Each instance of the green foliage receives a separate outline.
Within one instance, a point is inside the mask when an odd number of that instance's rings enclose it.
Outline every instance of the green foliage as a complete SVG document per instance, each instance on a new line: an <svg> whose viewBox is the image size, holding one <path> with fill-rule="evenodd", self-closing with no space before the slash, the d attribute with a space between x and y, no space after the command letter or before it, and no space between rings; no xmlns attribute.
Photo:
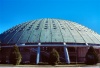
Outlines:
<svg viewBox="0 0 100 68"><path fill-rule="evenodd" d="M59 53L54 49L53 48L50 54L48 63L51 65L56 65L59 61Z"/></svg>
<svg viewBox="0 0 100 68"><path fill-rule="evenodd" d="M21 61L22 56L21 55L17 46L16 45L12 48L11 53L9 59L10 63L14 64L15 65L19 65Z"/></svg>
<svg viewBox="0 0 100 68"><path fill-rule="evenodd" d="M86 59L86 64L91 65L99 63L98 62L98 56L96 52L93 47L90 47L88 50L88 51L85 57Z"/></svg>

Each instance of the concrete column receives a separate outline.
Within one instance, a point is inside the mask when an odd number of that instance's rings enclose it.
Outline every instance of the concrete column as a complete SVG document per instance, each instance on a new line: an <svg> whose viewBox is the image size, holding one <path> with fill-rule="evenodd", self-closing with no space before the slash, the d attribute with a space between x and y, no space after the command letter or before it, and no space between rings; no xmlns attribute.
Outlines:
<svg viewBox="0 0 100 68"><path fill-rule="evenodd" d="M68 51L67 47L64 47L64 51L65 55L66 63L70 64L70 61Z"/></svg>
<svg viewBox="0 0 100 68"><path fill-rule="evenodd" d="M37 51L37 55L36 64L38 64L40 60L40 46L38 46Z"/></svg>

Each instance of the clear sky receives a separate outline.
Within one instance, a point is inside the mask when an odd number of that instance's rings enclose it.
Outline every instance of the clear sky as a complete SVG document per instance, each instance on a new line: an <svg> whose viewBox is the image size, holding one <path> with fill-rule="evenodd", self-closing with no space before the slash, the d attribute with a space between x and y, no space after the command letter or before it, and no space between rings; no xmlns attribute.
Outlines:
<svg viewBox="0 0 100 68"><path fill-rule="evenodd" d="M91 29L100 34L100 0L0 0L0 33L1 33L10 28L18 24L28 21L36 19L45 18L52 18L63 19L73 21L83 25Z"/></svg>

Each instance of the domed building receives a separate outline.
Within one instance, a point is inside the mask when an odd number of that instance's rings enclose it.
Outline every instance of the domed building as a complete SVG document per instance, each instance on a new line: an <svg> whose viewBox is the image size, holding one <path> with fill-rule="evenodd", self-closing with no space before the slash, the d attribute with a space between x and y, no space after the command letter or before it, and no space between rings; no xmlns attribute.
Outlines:
<svg viewBox="0 0 100 68"><path fill-rule="evenodd" d="M84 26L77 23L66 20L55 19L45 18L43 19L41 19L30 21L17 25L6 31L1 34L0 35L1 47L4 48L3 51L6 55L6 60L8 61L9 56L11 48L13 45L17 45L19 48L23 58L22 57L22 62L25 63L30 62L30 55L34 55L33 60L34 63L38 64L40 62L45 62L49 61L47 60L51 51L52 48L55 48L58 52L60 56L60 62L72 63L75 62L85 62L85 56L89 47L92 46L94 46L99 56L100 54L100 47L99 49L100 43L100 35L88 28Z"/></svg>

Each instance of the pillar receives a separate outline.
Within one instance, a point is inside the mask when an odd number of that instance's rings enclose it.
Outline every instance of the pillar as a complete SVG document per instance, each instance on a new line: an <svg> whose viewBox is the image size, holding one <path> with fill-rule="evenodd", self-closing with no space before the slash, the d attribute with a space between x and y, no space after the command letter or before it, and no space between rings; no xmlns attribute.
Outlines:
<svg viewBox="0 0 100 68"><path fill-rule="evenodd" d="M40 46L38 46L37 51L37 55L36 64L38 64L40 60Z"/></svg>
<svg viewBox="0 0 100 68"><path fill-rule="evenodd" d="M64 50L66 63L70 64L70 61L68 51L67 47L64 47Z"/></svg>

